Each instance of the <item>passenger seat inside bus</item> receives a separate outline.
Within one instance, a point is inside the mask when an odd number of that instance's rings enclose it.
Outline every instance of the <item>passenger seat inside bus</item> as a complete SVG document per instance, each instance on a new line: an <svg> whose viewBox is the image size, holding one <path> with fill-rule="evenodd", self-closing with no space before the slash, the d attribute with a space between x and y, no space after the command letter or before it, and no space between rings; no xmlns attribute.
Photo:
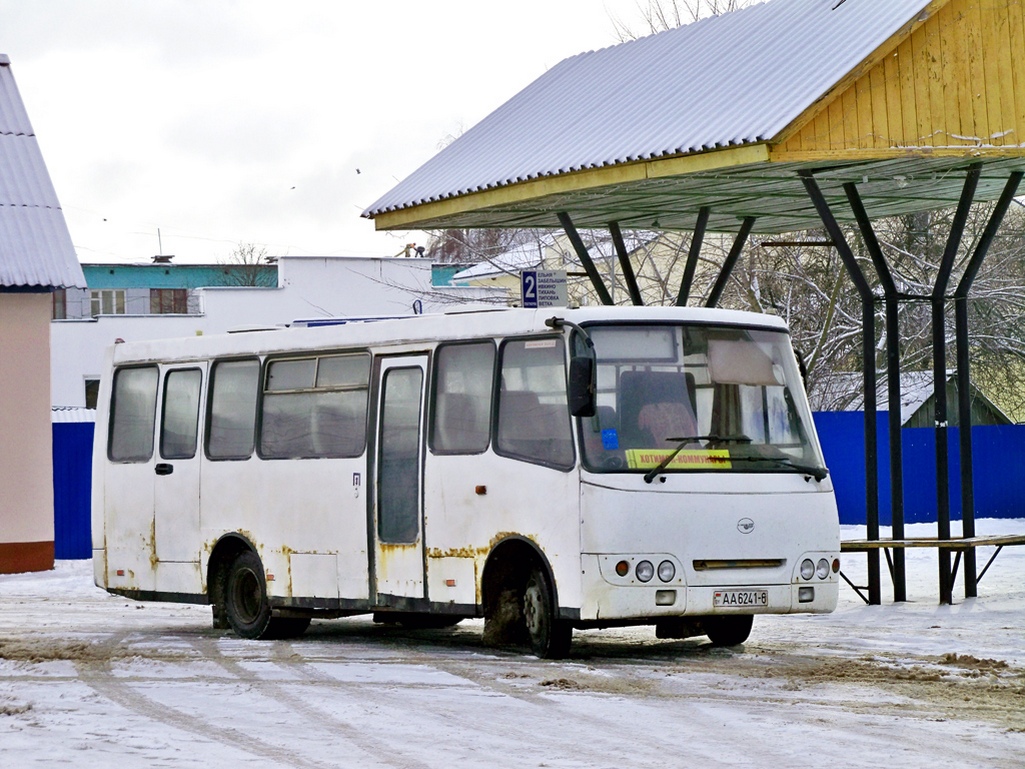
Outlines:
<svg viewBox="0 0 1025 769"><path fill-rule="evenodd" d="M538 460L545 463L559 465L571 464L573 460L572 440L569 430L569 417L566 405L540 403L537 394L531 391L502 391L500 397L498 436L498 448L512 454Z"/></svg>
<svg viewBox="0 0 1025 769"><path fill-rule="evenodd" d="M478 427L477 412L482 406L473 396L463 393L438 393L436 402L435 431L433 438L433 448L442 451L461 452L477 452L482 449L481 442L486 447L486 436L482 436L482 428Z"/></svg>
<svg viewBox="0 0 1025 769"><path fill-rule="evenodd" d="M672 438L697 435L695 396L695 381L692 374L683 372L645 371L624 371L620 378L620 395L621 437L626 447L660 448L666 446L667 440Z"/></svg>

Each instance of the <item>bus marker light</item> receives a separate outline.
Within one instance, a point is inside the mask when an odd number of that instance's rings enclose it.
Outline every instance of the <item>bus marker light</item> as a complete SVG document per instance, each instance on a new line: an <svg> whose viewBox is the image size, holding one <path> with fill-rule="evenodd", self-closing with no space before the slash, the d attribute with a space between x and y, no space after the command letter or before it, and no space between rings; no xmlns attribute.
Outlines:
<svg viewBox="0 0 1025 769"><path fill-rule="evenodd" d="M454 579L446 579L445 583L447 587L456 587L456 580Z"/></svg>
<svg viewBox="0 0 1025 769"><path fill-rule="evenodd" d="M487 489L486 485L476 485L475 488L475 493L478 495L487 495Z"/></svg>
<svg viewBox="0 0 1025 769"><path fill-rule="evenodd" d="M271 582L275 581L275 577L273 573L267 572L266 575L266 580L267 582Z"/></svg>
<svg viewBox="0 0 1025 769"><path fill-rule="evenodd" d="M125 575L125 570L123 569L120 569L116 570L116 576L120 577L124 577Z"/></svg>
<svg viewBox="0 0 1025 769"><path fill-rule="evenodd" d="M615 570L618 576L624 577L628 574L629 570L629 563L624 560L620 560L616 565Z"/></svg>
<svg viewBox="0 0 1025 769"><path fill-rule="evenodd" d="M659 606L670 606L675 604L676 598L676 590L657 590L655 596L655 604Z"/></svg>

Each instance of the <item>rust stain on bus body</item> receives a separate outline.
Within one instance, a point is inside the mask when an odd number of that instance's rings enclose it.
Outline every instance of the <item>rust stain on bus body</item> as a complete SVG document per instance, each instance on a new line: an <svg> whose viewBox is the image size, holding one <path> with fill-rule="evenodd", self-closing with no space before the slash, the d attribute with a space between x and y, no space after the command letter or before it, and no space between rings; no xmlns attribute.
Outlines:
<svg viewBox="0 0 1025 769"><path fill-rule="evenodd" d="M527 535L516 532L499 532L492 537L488 544L480 547L465 546L445 549L435 548L427 550L427 557L432 558L444 558L448 557L463 558L486 558L500 542L513 538L526 540L536 545L537 537L533 535Z"/></svg>

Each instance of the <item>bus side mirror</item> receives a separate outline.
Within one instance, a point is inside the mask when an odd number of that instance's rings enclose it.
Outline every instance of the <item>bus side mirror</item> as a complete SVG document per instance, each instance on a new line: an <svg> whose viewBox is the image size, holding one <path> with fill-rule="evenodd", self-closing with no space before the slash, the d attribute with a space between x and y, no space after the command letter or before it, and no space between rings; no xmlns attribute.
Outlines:
<svg viewBox="0 0 1025 769"><path fill-rule="evenodd" d="M569 379L569 408L573 417L592 417L596 414L595 393L595 361L593 357L587 356L575 356L570 360Z"/></svg>

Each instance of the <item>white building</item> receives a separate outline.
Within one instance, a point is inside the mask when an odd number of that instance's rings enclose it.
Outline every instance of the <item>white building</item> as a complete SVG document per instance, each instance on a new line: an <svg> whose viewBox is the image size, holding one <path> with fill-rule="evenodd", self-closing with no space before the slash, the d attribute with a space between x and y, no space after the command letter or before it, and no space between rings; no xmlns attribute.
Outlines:
<svg viewBox="0 0 1025 769"><path fill-rule="evenodd" d="M221 333L244 328L281 326L299 320L393 316L442 312L456 308L479 308L505 304L505 291L486 288L432 285L432 261L418 258L282 257L277 261L277 287L189 287L185 313L151 313L147 302L130 301L140 289L111 289L91 284L85 292L113 302L86 302L86 296L68 292L63 315L86 315L52 321L51 335L52 405L86 407L88 391L99 378L105 348L121 339L126 341ZM100 308L94 317L88 311L68 312L88 306ZM124 292L110 298L102 294L110 291Z"/></svg>

